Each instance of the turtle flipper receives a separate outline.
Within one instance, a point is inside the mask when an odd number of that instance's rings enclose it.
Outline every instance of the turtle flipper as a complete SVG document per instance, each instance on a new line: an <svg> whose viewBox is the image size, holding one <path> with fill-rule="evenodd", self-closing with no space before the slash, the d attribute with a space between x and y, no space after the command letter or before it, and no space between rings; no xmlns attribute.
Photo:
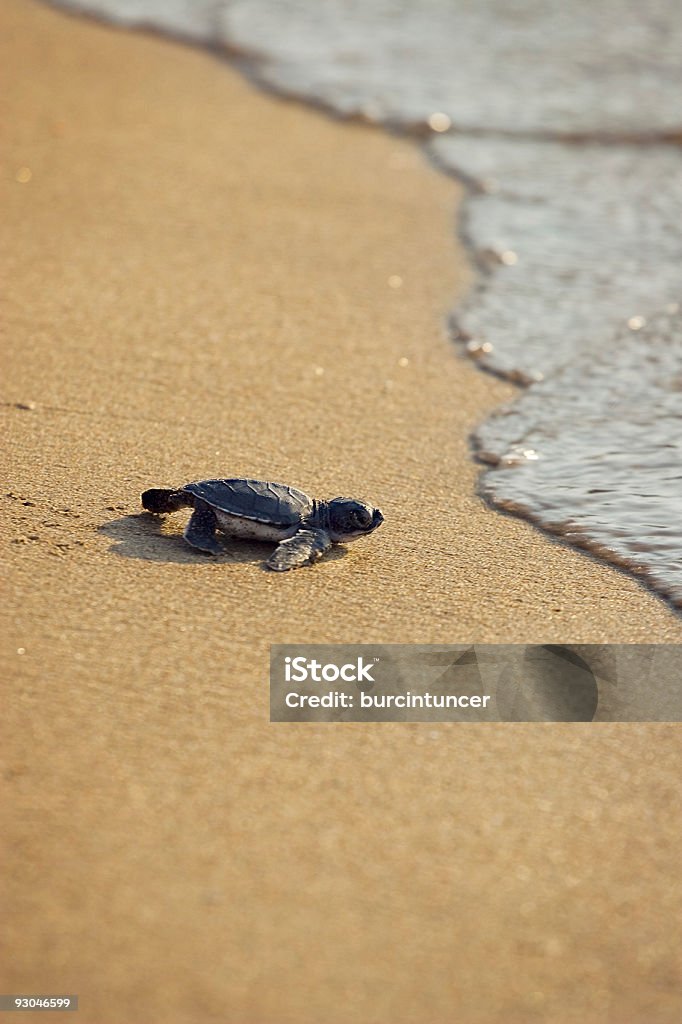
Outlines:
<svg viewBox="0 0 682 1024"><path fill-rule="evenodd" d="M200 500L196 500L194 511L184 532L184 538L192 546L204 552L212 554L219 554L224 550L214 535L217 525L217 518L212 508Z"/></svg>
<svg viewBox="0 0 682 1024"><path fill-rule="evenodd" d="M313 530L309 529L301 529L292 537L281 542L265 565L273 571L285 571L311 564L319 558L333 545L328 533L322 529Z"/></svg>
<svg viewBox="0 0 682 1024"><path fill-rule="evenodd" d="M192 499L185 491L159 488L155 488L144 491L141 497L142 505L147 510L157 514L174 512L191 503Z"/></svg>

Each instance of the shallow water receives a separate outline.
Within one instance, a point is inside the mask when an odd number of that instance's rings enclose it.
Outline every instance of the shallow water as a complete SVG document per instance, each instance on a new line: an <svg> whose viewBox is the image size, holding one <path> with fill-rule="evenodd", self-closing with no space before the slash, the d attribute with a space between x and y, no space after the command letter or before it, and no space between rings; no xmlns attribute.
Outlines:
<svg viewBox="0 0 682 1024"><path fill-rule="evenodd" d="M492 417L480 430L477 438L483 458L495 460L498 468L483 475L483 493L500 508L521 512L571 542L639 574L676 604L682 607L682 533L680 529L682 406L682 313L672 305L669 312L656 315L636 332L624 326L611 337L611 343L590 354L588 374L584 362L577 359L529 390L524 400Z"/></svg>
<svg viewBox="0 0 682 1024"><path fill-rule="evenodd" d="M468 353L487 368L528 386L516 402L481 426L474 437L480 457L491 466L483 475L482 491L492 504L525 516L574 543L644 576L652 586L682 606L682 534L678 513L682 500L682 318L674 305L681 296L682 234L678 228L682 197L682 8L673 0L642 4L620 0L566 4L553 0L459 0L215 0L68 0L66 6L107 16L125 24L154 26L198 41L218 43L246 56L252 73L276 89L358 116L426 131L430 157L471 186L459 229L481 272L476 287L453 316L453 332Z"/></svg>

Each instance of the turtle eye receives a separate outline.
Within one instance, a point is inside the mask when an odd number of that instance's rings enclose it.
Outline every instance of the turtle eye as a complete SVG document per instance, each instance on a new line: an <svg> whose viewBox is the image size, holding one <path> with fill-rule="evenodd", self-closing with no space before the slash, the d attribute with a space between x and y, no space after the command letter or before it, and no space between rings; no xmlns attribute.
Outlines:
<svg viewBox="0 0 682 1024"><path fill-rule="evenodd" d="M370 513L365 509L360 508L355 513L355 517L357 521L359 526L364 527L368 526L372 518Z"/></svg>

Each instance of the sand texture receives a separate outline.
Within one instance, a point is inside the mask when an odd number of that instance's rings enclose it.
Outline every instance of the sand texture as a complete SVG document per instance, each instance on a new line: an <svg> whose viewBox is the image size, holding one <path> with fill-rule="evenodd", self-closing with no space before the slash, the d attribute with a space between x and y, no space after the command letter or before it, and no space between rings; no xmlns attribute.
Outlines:
<svg viewBox="0 0 682 1024"><path fill-rule="evenodd" d="M467 436L513 390L459 358L441 326L446 311L472 278L451 234L458 187L428 168L412 144L261 95L218 58L174 43L81 21L25 0L2 3L3 131L2 194L4 279L2 416L7 485L1 527L8 579L2 609L4 922L1 991L80 993L82 1024L450 1024L678 1024L682 1014L678 967L680 904L678 832L679 729L675 726L287 726L268 723L268 646L276 642L530 642L681 641L682 620L630 578L487 509L478 497ZM181 540L182 515L162 522L139 511L139 491L221 474L286 480L316 495L355 494L381 506L387 520L376 535L306 571L276 576L261 569L270 547L234 543L215 561L195 555Z"/></svg>

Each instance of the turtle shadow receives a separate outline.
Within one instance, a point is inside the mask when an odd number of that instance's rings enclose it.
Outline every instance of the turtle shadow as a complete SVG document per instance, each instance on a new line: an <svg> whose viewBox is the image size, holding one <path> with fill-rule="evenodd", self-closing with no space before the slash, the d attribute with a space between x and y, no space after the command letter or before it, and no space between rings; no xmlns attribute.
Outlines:
<svg viewBox="0 0 682 1024"><path fill-rule="evenodd" d="M263 543L256 541L236 540L223 534L218 535L224 549L220 555L208 555L191 548L184 539L181 532L173 533L165 532L162 528L164 520L153 514L144 512L129 515L107 522L98 527L98 532L112 540L110 551L120 557L146 561L201 565L259 563L264 564L275 548L274 542ZM342 557L346 550L342 547L335 547L324 556L327 561Z"/></svg>

